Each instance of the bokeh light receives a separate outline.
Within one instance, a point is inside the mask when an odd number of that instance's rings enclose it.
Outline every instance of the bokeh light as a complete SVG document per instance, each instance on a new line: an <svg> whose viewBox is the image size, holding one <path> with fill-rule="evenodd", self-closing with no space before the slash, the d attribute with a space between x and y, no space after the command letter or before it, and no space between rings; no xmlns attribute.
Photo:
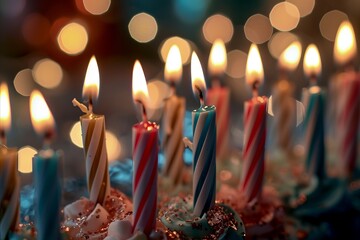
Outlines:
<svg viewBox="0 0 360 240"><path fill-rule="evenodd" d="M244 26L244 32L247 39L252 42L257 44L261 44L267 41L271 38L273 32L273 28L270 22L269 18L261 14L256 14L249 17Z"/></svg>
<svg viewBox="0 0 360 240"><path fill-rule="evenodd" d="M290 31L296 28L299 22L300 18L300 13L298 9L294 4L287 2L280 2L273 7L269 15L270 21L272 26L277 29L281 31Z"/></svg>
<svg viewBox="0 0 360 240"><path fill-rule="evenodd" d="M229 52L228 51L227 57L228 63L227 67L226 72L227 75L233 78L241 78L245 76L246 63L247 59L247 54L244 52L240 50L233 50Z"/></svg>
<svg viewBox="0 0 360 240"><path fill-rule="evenodd" d="M32 70L30 69L24 69L20 71L16 74L16 75L13 82L15 90L20 94L23 96L30 96L30 95L32 91L35 87L35 83L33 77Z"/></svg>
<svg viewBox="0 0 360 240"><path fill-rule="evenodd" d="M18 171L22 173L31 173L32 171L32 165L33 167L32 160L34 155L37 154L37 150L34 148L30 146L24 146L18 150Z"/></svg>
<svg viewBox="0 0 360 240"><path fill-rule="evenodd" d="M148 102L147 109L147 113L149 118L155 121L156 120L160 119L161 115L161 111L159 111L163 108L165 101L165 100L170 94L170 90L169 85L162 81L155 79L151 79L153 80L149 81L148 86L149 98L152 100Z"/></svg>
<svg viewBox="0 0 360 240"><path fill-rule="evenodd" d="M83 148L83 145L81 133L81 124L78 120L72 127L70 131L70 136L71 142L75 145L80 148Z"/></svg>
<svg viewBox="0 0 360 240"><path fill-rule="evenodd" d="M291 3L295 5L298 9L301 17L304 17L312 13L313 10L315 5L315 0L286 0L286 1Z"/></svg>
<svg viewBox="0 0 360 240"><path fill-rule="evenodd" d="M129 23L128 28L130 34L133 39L141 43L145 43L149 42L154 39L156 35L158 30L158 26L156 21L154 17L148 14L143 12L144 13L135 14L137 15L133 16Z"/></svg>
<svg viewBox="0 0 360 240"><path fill-rule="evenodd" d="M88 41L88 35L87 31L84 26L76 22L71 22L64 26L60 31L57 37L57 42L61 50L66 53L70 55L77 55L83 52L85 49L87 45Z"/></svg>
<svg viewBox="0 0 360 240"><path fill-rule="evenodd" d="M348 20L348 16L345 13L338 10L333 10L324 14L320 22L319 26L321 34L324 38L330 41L335 41L336 34L338 29L340 25L343 21Z"/></svg>
<svg viewBox="0 0 360 240"><path fill-rule="evenodd" d="M34 65L33 72L34 80L40 85L45 88L52 89L57 87L61 83L63 76L63 72L61 66L56 62L50 59L46 58L39 61Z"/></svg>
<svg viewBox="0 0 360 240"><path fill-rule="evenodd" d="M297 36L297 35L294 34L289 32L278 32L274 34L268 43L268 48L271 55L276 59L278 59L281 54L292 42L297 41L299 40Z"/></svg>
<svg viewBox="0 0 360 240"><path fill-rule="evenodd" d="M49 20L45 17L39 14L35 13L29 15L25 18L24 23L22 26L22 33L25 39L29 44L33 45L38 46L45 43L48 40L49 36L50 27L51 27Z"/></svg>
<svg viewBox="0 0 360 240"><path fill-rule="evenodd" d="M230 41L232 37L234 32L234 28L232 23L230 19L223 15L219 14L215 14L215 15L210 16L205 22L202 28L203 35L206 40L210 43L212 43L217 39L221 39L226 43Z"/></svg>
<svg viewBox="0 0 360 240"><path fill-rule="evenodd" d="M181 56L182 62L184 64L188 63L190 59L190 55L192 50L191 46L188 41L180 37L176 36L166 39L162 44L161 44L159 53L163 62L166 62L166 59L169 51L172 45L177 45L179 48Z"/></svg>
<svg viewBox="0 0 360 240"><path fill-rule="evenodd" d="M83 0L83 3L85 10L94 15L99 15L103 14L108 11L111 4L111 0Z"/></svg>
<svg viewBox="0 0 360 240"><path fill-rule="evenodd" d="M22 13L26 5L27 0L12 0L10 1L0 1L0 13L5 16L11 17L15 17Z"/></svg>

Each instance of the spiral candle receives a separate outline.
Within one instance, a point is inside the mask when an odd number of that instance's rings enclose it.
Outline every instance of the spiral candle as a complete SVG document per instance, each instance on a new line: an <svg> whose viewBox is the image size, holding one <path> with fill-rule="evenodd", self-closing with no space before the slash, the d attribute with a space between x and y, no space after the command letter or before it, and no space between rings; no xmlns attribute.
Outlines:
<svg viewBox="0 0 360 240"><path fill-rule="evenodd" d="M184 145L182 141L183 135L183 121L185 113L185 100L184 98L173 95L166 101L164 110L163 123L163 143L162 145L165 157L165 165L163 169L163 174L169 178L174 185L178 184L181 180L182 176L182 171L184 164L183 155L184 149Z"/></svg>
<svg viewBox="0 0 360 240"><path fill-rule="evenodd" d="M61 152L55 152L49 148L41 151L33 157L35 196L36 205L35 206L37 232L37 239L41 240L50 239L59 240L61 239L60 230L60 207L61 191L59 177L59 165L61 158Z"/></svg>
<svg viewBox="0 0 360 240"><path fill-rule="evenodd" d="M206 212L215 204L216 172L216 106L203 106L192 112L193 130L193 181L194 215L201 216Z"/></svg>
<svg viewBox="0 0 360 240"><path fill-rule="evenodd" d="M91 113L86 114L80 117L82 132L82 136L83 142L86 161L86 171L87 181L90 198L90 200L96 203L104 204L107 197L110 193L110 183L108 169L108 160L106 147L105 134L105 117L102 115L98 115Z"/></svg>
<svg viewBox="0 0 360 240"><path fill-rule="evenodd" d="M264 176L264 155L265 151L266 129L266 115L267 97L254 97L253 99L245 102L244 113L244 137L243 160L243 165L241 179L240 188L244 193L247 198L248 203L253 203L258 200L261 194Z"/></svg>
<svg viewBox="0 0 360 240"><path fill-rule="evenodd" d="M20 187L19 178L17 172L17 149L9 149L2 145L0 145L0 240L8 239L9 232L16 230L19 219L19 195Z"/></svg>
<svg viewBox="0 0 360 240"><path fill-rule="evenodd" d="M133 136L132 140L133 150L133 173L134 171L133 180L133 206L134 210L133 215L133 231L141 231L147 235L149 235L155 228L156 220L157 198L157 178L158 156L158 125L150 122L141 122L133 126L132 132Z"/></svg>

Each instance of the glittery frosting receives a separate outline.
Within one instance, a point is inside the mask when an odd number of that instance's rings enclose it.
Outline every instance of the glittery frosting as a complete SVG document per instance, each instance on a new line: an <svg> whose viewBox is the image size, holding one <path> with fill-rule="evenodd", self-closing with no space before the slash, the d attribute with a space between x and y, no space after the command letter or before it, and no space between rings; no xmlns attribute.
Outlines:
<svg viewBox="0 0 360 240"><path fill-rule="evenodd" d="M161 222L164 224L167 229L166 232L167 236L171 239L244 239L245 235L245 229L242 221L235 211L228 206L223 204L216 204L211 208L200 218L194 215L192 211L192 197L183 198L177 197L170 200L169 204L162 209L159 214Z"/></svg>

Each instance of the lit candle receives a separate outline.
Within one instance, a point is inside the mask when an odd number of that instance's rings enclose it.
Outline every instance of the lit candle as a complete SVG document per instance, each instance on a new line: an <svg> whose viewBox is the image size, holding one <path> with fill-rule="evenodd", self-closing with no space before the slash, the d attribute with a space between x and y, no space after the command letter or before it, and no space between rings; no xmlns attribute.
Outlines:
<svg viewBox="0 0 360 240"><path fill-rule="evenodd" d="M273 90L272 99L273 104L272 108L274 113L276 133L277 133L277 143L280 149L288 153L291 153L292 143L292 132L296 125L296 103L292 98L294 89L293 84L290 83L287 77L287 73L291 71L295 70L298 65L301 55L301 46L300 42L296 41L289 45L279 57L280 80L276 84Z"/></svg>
<svg viewBox="0 0 360 240"><path fill-rule="evenodd" d="M343 164L344 174L351 176L356 166L357 152L357 136L359 124L360 98L360 75L354 70L353 61L357 54L356 42L353 28L350 22L344 21L340 26L335 39L334 56L336 63L345 71L338 75L335 86L335 96L336 106L337 138L339 141L339 157L341 160L341 164Z"/></svg>
<svg viewBox="0 0 360 240"><path fill-rule="evenodd" d="M157 179L158 157L158 124L147 121L146 109L146 105L148 101L148 91L144 74L140 62L136 60L133 70L133 79L132 83L133 97L134 102L142 108L142 122L135 124L132 129L133 162L133 231L140 231L148 235L155 229L156 222L157 202Z"/></svg>
<svg viewBox="0 0 360 240"><path fill-rule="evenodd" d="M184 140L185 144L193 151L193 213L197 216L201 217L205 213L215 204L216 184L216 107L203 105L206 98L206 86L202 69L201 64L195 52L193 51L191 61L191 71L192 87L193 93L200 99L200 107L192 111L193 137L193 144L186 137Z"/></svg>
<svg viewBox="0 0 360 240"><path fill-rule="evenodd" d="M164 110L162 125L163 128L162 145L165 157L165 164L162 171L164 176L168 177L172 184L178 184L181 182L182 178L184 162L183 158L184 146L182 141L183 135L183 122L185 114L185 98L177 96L175 85L181 80L182 74L182 64L180 51L177 45L172 45L168 54L165 66L165 80L170 84L171 92L170 97L166 99Z"/></svg>
<svg viewBox="0 0 360 240"><path fill-rule="evenodd" d="M1 83L0 88L0 240L9 239L9 233L16 230L19 220L19 178L17 170L17 159L18 161L17 149L7 148L6 146L6 132L11 128L11 114L8 88L6 83Z"/></svg>
<svg viewBox="0 0 360 240"><path fill-rule="evenodd" d="M264 76L261 58L257 46L252 44L249 51L246 68L246 83L252 88L253 96L250 100L246 101L244 107L244 136L243 159L242 176L241 174L240 190L243 191L248 203L251 205L257 202L261 196L264 174L264 158L266 134L266 118L267 98L263 96L261 97L258 96L258 86L263 83Z"/></svg>
<svg viewBox="0 0 360 240"><path fill-rule="evenodd" d="M110 184L108 168L108 161L105 136L105 119L104 115L100 115L93 113L93 101L97 99L99 92L100 78L97 63L94 55L90 60L86 74L83 89L83 98L86 98L89 102L88 108L84 105L80 103L75 99L73 100L73 104L79 107L85 114L80 117L82 132L82 137L84 149L86 166L86 171L87 183L90 199L93 203L98 203L104 206L106 200L110 193Z"/></svg>
<svg viewBox="0 0 360 240"><path fill-rule="evenodd" d="M311 87L305 91L307 96L305 108L305 118L304 122L305 132L305 165L307 173L311 176L316 176L319 180L323 180L325 176L325 157L324 134L325 95L323 90L317 86L317 79L321 71L321 61L319 52L317 48L313 43L306 48L303 65L305 74L310 80Z"/></svg>
<svg viewBox="0 0 360 240"><path fill-rule="evenodd" d="M214 43L211 49L208 64L208 71L211 79L212 87L207 91L206 105L215 105L217 110L216 119L217 128L216 153L218 159L225 159L228 157L229 143L229 108L230 92L227 87L222 86L224 73L226 69L227 65L227 55L225 45L223 41L218 38Z"/></svg>
<svg viewBox="0 0 360 240"><path fill-rule="evenodd" d="M60 206L61 192L59 172L59 167L62 156L61 152L52 150L50 147L50 143L55 133L55 123L52 115L42 95L39 91L35 90L31 93L30 100L30 111L32 124L36 132L44 138L44 144L43 149L33 157L34 180L35 196L35 218L37 230L37 239L41 240L50 239L61 239L60 232Z"/></svg>

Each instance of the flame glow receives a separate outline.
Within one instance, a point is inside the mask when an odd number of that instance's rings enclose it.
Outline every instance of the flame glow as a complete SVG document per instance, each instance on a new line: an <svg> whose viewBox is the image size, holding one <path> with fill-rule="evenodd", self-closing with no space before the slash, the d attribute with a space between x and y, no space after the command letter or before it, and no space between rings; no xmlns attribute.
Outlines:
<svg viewBox="0 0 360 240"><path fill-rule="evenodd" d="M146 80L142 67L139 61L140 60L136 60L134 65L132 79L132 86L133 100L136 102L140 102L145 105L148 101L149 96L147 87Z"/></svg>
<svg viewBox="0 0 360 240"><path fill-rule="evenodd" d="M357 53L357 47L355 37L354 30L350 22L349 21L346 21L342 22L337 32L335 40L334 53L334 58L335 62L341 65L344 64L348 63L355 58L355 57Z"/></svg>
<svg viewBox="0 0 360 240"><path fill-rule="evenodd" d="M11 111L10 104L8 87L6 83L4 81L0 86L0 130L4 130L5 131L10 129L11 125Z"/></svg>
<svg viewBox="0 0 360 240"><path fill-rule="evenodd" d="M299 41L295 41L286 48L280 56L279 59L279 63L280 67L289 71L291 71L295 70L299 63L301 56L302 47L300 42Z"/></svg>
<svg viewBox="0 0 360 240"><path fill-rule="evenodd" d="M180 50L178 46L176 45L172 45L167 56L166 60L164 76L165 76L165 80L172 82L179 82L182 76L182 62Z"/></svg>
<svg viewBox="0 0 360 240"><path fill-rule="evenodd" d="M83 91L82 93L83 97L88 99L95 100L98 98L99 93L100 79L98 65L95 56L92 56L89 62L85 77L85 79L83 87Z"/></svg>
<svg viewBox="0 0 360 240"><path fill-rule="evenodd" d="M262 62L260 54L258 48L256 44L252 44L249 50L249 52L246 65L246 71L245 75L246 81L251 87L254 83L254 81L258 81L260 85L262 83L264 78L264 74Z"/></svg>
<svg viewBox="0 0 360 240"><path fill-rule="evenodd" d="M200 61L196 53L194 52L192 53L191 62L191 74L192 84L192 88L194 95L198 95L199 93L199 89L200 89L205 99L206 91L206 85L203 72Z"/></svg>
<svg viewBox="0 0 360 240"><path fill-rule="evenodd" d="M35 90L31 93L30 98L30 105L31 121L34 128L36 132L40 135L53 130L55 125L54 119L50 110L43 96L38 90Z"/></svg>
<svg viewBox="0 0 360 240"><path fill-rule="evenodd" d="M317 76L321 73L322 65L319 52L318 49L315 44L310 44L307 48L305 52L304 58L304 62L303 66L305 74L309 77L313 75Z"/></svg>
<svg viewBox="0 0 360 240"><path fill-rule="evenodd" d="M209 73L212 75L221 75L225 72L227 65L227 55L225 46L224 42L220 39L216 39L211 49L209 58L208 67Z"/></svg>

